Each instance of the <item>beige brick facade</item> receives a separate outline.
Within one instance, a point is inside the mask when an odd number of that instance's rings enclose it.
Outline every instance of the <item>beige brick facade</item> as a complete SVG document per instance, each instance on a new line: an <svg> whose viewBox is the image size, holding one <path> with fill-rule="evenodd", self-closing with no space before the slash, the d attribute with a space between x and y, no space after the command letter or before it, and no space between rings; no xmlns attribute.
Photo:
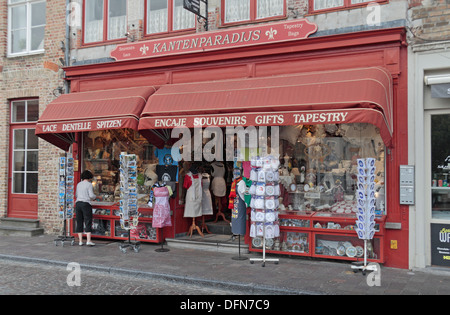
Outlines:
<svg viewBox="0 0 450 315"><path fill-rule="evenodd" d="M63 86L62 71L59 67L60 63L59 58L64 58L64 53L60 48L60 43L65 39L65 1L57 0L46 0L46 25L45 30L44 53L17 57L8 57L7 52L8 28L8 8L6 0L0 0L0 7L0 62L1 70L0 82L1 86L0 95L0 150L0 183L0 217L8 216L8 185L10 150L9 136L10 130L10 101L25 98L39 98L40 114L45 109L46 105L54 99L53 90L59 86ZM61 223L57 217L57 172L57 158L61 152L58 148L40 139L39 146L38 220L45 229L46 233L58 233L61 228Z"/></svg>

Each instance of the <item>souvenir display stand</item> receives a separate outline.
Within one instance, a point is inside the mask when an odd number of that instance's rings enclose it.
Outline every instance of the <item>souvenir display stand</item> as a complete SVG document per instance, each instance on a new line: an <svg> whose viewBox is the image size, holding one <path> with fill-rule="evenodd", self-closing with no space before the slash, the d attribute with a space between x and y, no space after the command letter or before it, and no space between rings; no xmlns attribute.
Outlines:
<svg viewBox="0 0 450 315"><path fill-rule="evenodd" d="M252 168L250 177L253 182L249 191L251 195L251 220L250 237L252 237L252 243L262 243L262 258L250 258L251 265L256 261L262 262L262 267L264 267L266 261L278 264L279 259L271 258L266 258L266 243L273 243L273 240L278 237L280 232L278 222L278 198L280 190L278 180L278 170L279 162L278 158L268 156L266 157L251 157L251 164Z"/></svg>
<svg viewBox="0 0 450 315"><path fill-rule="evenodd" d="M73 218L74 214L74 160L71 153L66 153L65 156L61 156L59 159L59 183L58 187L59 191L58 203L59 207L59 218L63 220L63 230L62 234L54 240L56 247L59 241L63 247L66 241L70 241L71 246L75 243L74 236L72 236L67 232L68 221Z"/></svg>
<svg viewBox="0 0 450 315"><path fill-rule="evenodd" d="M139 233L137 229L139 220L139 215L137 201L137 175L136 154L127 154L125 151L120 154L120 204L119 208L120 226L123 230L127 231L128 239L120 244L119 248L124 254L129 246L136 252L139 252L140 248L140 241L131 241L131 233L135 235Z"/></svg>
<svg viewBox="0 0 450 315"><path fill-rule="evenodd" d="M376 170L374 158L369 158L365 159L358 159L357 162L358 167L357 182L358 188L356 192L357 202L357 210L356 231L359 239L364 240L364 260L362 264L360 262L352 264L351 268L356 272L360 270L364 276L366 271L377 271L377 265L373 264L369 265L367 263L367 245L368 241L372 240L375 233L375 181L374 183Z"/></svg>

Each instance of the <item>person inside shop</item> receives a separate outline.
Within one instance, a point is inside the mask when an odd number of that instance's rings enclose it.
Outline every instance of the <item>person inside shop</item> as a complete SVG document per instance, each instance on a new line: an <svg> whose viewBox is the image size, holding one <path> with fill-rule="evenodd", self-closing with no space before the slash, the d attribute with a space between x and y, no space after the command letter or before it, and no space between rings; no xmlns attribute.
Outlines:
<svg viewBox="0 0 450 315"><path fill-rule="evenodd" d="M76 233L78 233L79 245L82 246L83 244L82 236L83 232L83 223L84 225L84 231L86 234L87 241L85 245L92 246L96 245L91 241L92 225L92 210L91 201L97 198L93 191L93 187L92 183L93 175L89 170L85 170L81 175L81 182L77 184L76 193L76 203L75 207L76 215Z"/></svg>

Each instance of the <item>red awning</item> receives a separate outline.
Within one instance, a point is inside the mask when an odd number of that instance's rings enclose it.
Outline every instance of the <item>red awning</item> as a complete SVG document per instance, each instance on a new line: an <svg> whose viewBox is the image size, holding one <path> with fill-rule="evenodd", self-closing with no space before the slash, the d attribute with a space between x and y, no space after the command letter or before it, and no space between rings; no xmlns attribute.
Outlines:
<svg viewBox="0 0 450 315"><path fill-rule="evenodd" d="M49 142L66 151L74 141L74 132L128 128L137 130L141 112L150 96L156 91L156 87L134 87L132 88L127 88L66 94L59 97L48 105L41 116L36 126L36 135Z"/></svg>
<svg viewBox="0 0 450 315"><path fill-rule="evenodd" d="M175 128L181 126L191 127L226 126L265 126L284 125L346 123L363 122L373 124L379 128L383 140L387 146L391 146L393 120L392 105L393 100L392 77L386 69L377 67L327 71L268 77L167 85L160 87L158 91L151 96L142 112L138 129L143 132L147 130Z"/></svg>

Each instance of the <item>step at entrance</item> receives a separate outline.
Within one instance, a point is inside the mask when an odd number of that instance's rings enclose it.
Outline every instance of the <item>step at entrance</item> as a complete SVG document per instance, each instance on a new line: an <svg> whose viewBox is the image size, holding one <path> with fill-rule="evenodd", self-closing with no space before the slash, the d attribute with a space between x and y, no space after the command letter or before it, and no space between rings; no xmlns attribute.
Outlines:
<svg viewBox="0 0 450 315"><path fill-rule="evenodd" d="M187 236L183 236L169 239L166 238L167 246L175 248L194 249L227 253L238 254L240 249L240 254L249 254L248 250L249 246L244 242L244 236L240 236L240 247L239 244L239 237L232 235L230 223L223 221L218 221L217 223L211 222L205 222L210 233L203 231L205 237L203 237L195 232L191 237Z"/></svg>
<svg viewBox="0 0 450 315"><path fill-rule="evenodd" d="M35 236L44 234L44 229L39 226L39 220L32 219L10 218L0 218L0 236Z"/></svg>

